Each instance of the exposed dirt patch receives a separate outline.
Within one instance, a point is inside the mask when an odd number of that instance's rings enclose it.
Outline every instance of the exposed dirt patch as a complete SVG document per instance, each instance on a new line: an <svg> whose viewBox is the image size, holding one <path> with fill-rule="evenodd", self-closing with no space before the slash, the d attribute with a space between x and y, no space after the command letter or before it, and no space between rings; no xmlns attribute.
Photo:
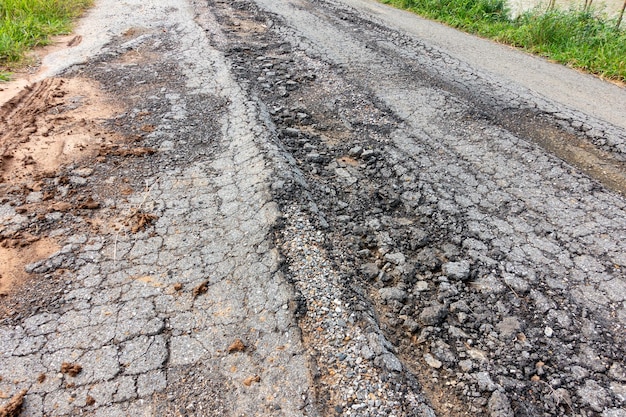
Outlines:
<svg viewBox="0 0 626 417"><path fill-rule="evenodd" d="M4 247L4 243L11 242L11 239L3 240L0 246L0 258L4 260L0 267L0 296L7 295L11 288L17 283L21 282L26 279L28 274L24 271L24 265L46 258L59 249L58 245L53 239L33 237L29 239L21 239L17 245L13 246ZM37 239L33 241L30 239Z"/></svg>
<svg viewBox="0 0 626 417"><path fill-rule="evenodd" d="M17 214L43 220L48 213L99 209L100 203L84 193L73 194L60 190L72 182L80 183L82 178L91 174L92 169L87 167L73 170L74 177L61 173L62 167L104 154L123 154L142 155L150 152L144 149L126 149L116 144L125 138L104 127L102 121L113 116L119 108L118 104L105 95L94 81L78 78L49 78L28 87L0 107L0 200L11 201ZM59 249L59 245L38 228L26 231L4 226L0 231L0 255L4 261L0 266L0 293L5 295L26 278L25 265L47 257Z"/></svg>
<svg viewBox="0 0 626 417"><path fill-rule="evenodd" d="M103 128L97 121L113 116L116 105L109 99L104 97L94 82L76 78L72 79L51 78L29 87L0 108L0 122L2 126L2 134L0 138L0 147L2 182L21 183L27 186L32 186L32 180L55 172L61 165L95 155L100 145L114 139L115 134Z"/></svg>

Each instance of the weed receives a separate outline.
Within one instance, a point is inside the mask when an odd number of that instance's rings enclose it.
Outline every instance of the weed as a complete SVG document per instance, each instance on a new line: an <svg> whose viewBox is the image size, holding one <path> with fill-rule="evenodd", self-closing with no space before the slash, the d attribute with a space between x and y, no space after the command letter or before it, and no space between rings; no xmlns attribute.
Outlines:
<svg viewBox="0 0 626 417"><path fill-rule="evenodd" d="M1 69L7 69L23 62L25 52L31 48L47 44L50 36L69 33L71 29L72 20L81 15L84 10L91 5L93 0L1 0L0 5L0 80L8 78L8 72Z"/></svg>

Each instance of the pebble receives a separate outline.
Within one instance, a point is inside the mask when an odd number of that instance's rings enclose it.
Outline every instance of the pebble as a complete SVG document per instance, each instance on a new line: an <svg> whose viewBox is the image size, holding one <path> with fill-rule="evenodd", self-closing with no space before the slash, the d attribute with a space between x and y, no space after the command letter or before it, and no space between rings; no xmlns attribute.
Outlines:
<svg viewBox="0 0 626 417"><path fill-rule="evenodd" d="M438 369L442 367L442 362L436 359L435 357L428 353L425 353L423 357L425 361L429 366L433 368Z"/></svg>
<svg viewBox="0 0 626 417"><path fill-rule="evenodd" d="M440 304L437 304L432 306L424 308L420 314L419 318L424 325L431 326L435 325L441 322L445 318L447 314L447 310L445 306Z"/></svg>
<svg viewBox="0 0 626 417"><path fill-rule="evenodd" d="M355 157L361 155L362 151L363 153L363 148L360 146L355 146L351 148L348 153L349 155Z"/></svg>
<svg viewBox="0 0 626 417"><path fill-rule="evenodd" d="M442 272L449 278L453 280L458 280L463 281L467 280L470 276L470 263L467 261L461 261L459 262L450 262L443 264L442 268Z"/></svg>
<svg viewBox="0 0 626 417"><path fill-rule="evenodd" d="M510 402L507 396L503 392L499 391L494 391L489 400L488 405L489 417L513 417L514 415Z"/></svg>
<svg viewBox="0 0 626 417"><path fill-rule="evenodd" d="M75 169L73 172L74 175L82 177L88 177L92 175L94 171L94 169L88 167L84 167L84 168Z"/></svg>
<svg viewBox="0 0 626 417"><path fill-rule="evenodd" d="M405 301L407 299L407 295L406 291L396 287L387 287L379 289L379 294L384 300L389 301L393 300L401 302Z"/></svg>

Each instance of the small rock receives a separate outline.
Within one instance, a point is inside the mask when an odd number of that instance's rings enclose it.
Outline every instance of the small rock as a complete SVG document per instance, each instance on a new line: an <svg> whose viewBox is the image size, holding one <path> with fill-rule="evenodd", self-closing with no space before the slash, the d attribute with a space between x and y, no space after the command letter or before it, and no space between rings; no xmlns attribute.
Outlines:
<svg viewBox="0 0 626 417"><path fill-rule="evenodd" d="M528 283L525 279L513 274L504 274L503 279L507 286L508 286L517 293L521 294L525 293L529 291L530 287Z"/></svg>
<svg viewBox="0 0 626 417"><path fill-rule="evenodd" d="M447 314L447 310L445 306L440 304L437 304L432 306L424 308L420 314L419 318L425 326L432 326L438 324L445 319Z"/></svg>
<svg viewBox="0 0 626 417"><path fill-rule="evenodd" d="M405 263L406 261L406 257L401 253L397 252L395 253L389 253L384 256L385 260L392 263L396 265L401 265Z"/></svg>
<svg viewBox="0 0 626 417"><path fill-rule="evenodd" d="M553 329L551 327L547 326L546 326L544 330L544 332L545 336L549 338L552 337L553 333Z"/></svg>
<svg viewBox="0 0 626 417"><path fill-rule="evenodd" d="M611 390L617 399L622 402L626 402L626 384L622 384L615 382L611 382L610 387Z"/></svg>
<svg viewBox="0 0 626 417"><path fill-rule="evenodd" d="M348 153L349 155L354 157L357 156L361 155L362 151L363 153L363 148L360 146L356 146L352 148L351 148Z"/></svg>
<svg viewBox="0 0 626 417"><path fill-rule="evenodd" d="M441 267L442 263L437 254L433 249L429 248L423 248L416 256L415 261L417 262L417 266L418 270L422 272L429 271L437 271Z"/></svg>
<svg viewBox="0 0 626 417"><path fill-rule="evenodd" d="M488 372L482 371L484 372L477 372L472 375L476 381L481 392L482 391L493 391L497 388Z"/></svg>
<svg viewBox="0 0 626 417"><path fill-rule="evenodd" d="M69 211L72 207L71 203L65 202L56 202L51 205L50 204L50 209L54 211L64 212Z"/></svg>
<svg viewBox="0 0 626 417"><path fill-rule="evenodd" d="M442 272L450 279L463 281L467 280L470 276L470 263L467 261L460 261L458 262L450 262L443 264L442 268Z"/></svg>
<svg viewBox="0 0 626 417"><path fill-rule="evenodd" d="M86 167L78 169L77 169L73 171L73 174L80 177L88 177L92 175L94 171L94 169Z"/></svg>
<svg viewBox="0 0 626 417"><path fill-rule="evenodd" d="M423 355L423 357L425 361L429 366L433 368L438 369L442 367L442 362L438 360L433 356L428 353Z"/></svg>
<svg viewBox="0 0 626 417"><path fill-rule="evenodd" d="M376 356L373 350L368 346L364 346L361 350L361 355L363 359L368 360L369 360L375 357Z"/></svg>
<svg viewBox="0 0 626 417"><path fill-rule="evenodd" d="M419 323L409 317L404 320L404 324L403 324L406 330L412 333L415 333L419 328Z"/></svg>
<svg viewBox="0 0 626 417"><path fill-rule="evenodd" d="M298 137L300 133L300 130L295 128L286 128L282 130L282 132L285 136L294 137Z"/></svg>
<svg viewBox="0 0 626 417"><path fill-rule="evenodd" d="M506 339L510 338L515 335L522 330L522 325L516 317L511 316L505 318L500 322L496 326L502 338Z"/></svg>
<svg viewBox="0 0 626 417"><path fill-rule="evenodd" d="M376 264L374 263L366 263L361 266L361 272L363 275L367 280L372 280L379 276L380 271Z"/></svg>
<svg viewBox="0 0 626 417"><path fill-rule="evenodd" d="M624 366L623 367L620 363L615 362L611 366L608 372L608 374L610 377L619 381L626 382L626 370Z"/></svg>
<svg viewBox="0 0 626 417"><path fill-rule="evenodd" d="M43 199L43 193L37 191L37 192L30 192L26 198L26 203L38 203L42 201Z"/></svg>
<svg viewBox="0 0 626 417"><path fill-rule="evenodd" d="M377 358L377 360L382 367L390 371L398 372L402 372L402 365L398 358L394 355L390 353L386 353Z"/></svg>
<svg viewBox="0 0 626 417"><path fill-rule="evenodd" d="M72 184L79 185L84 185L88 182L87 181L84 177L76 176L72 176L70 177L70 181Z"/></svg>
<svg viewBox="0 0 626 417"><path fill-rule="evenodd" d="M449 326L448 332L449 336L456 339L460 339L464 340L469 339L469 335L461 329L457 327L453 326Z"/></svg>
<svg viewBox="0 0 626 417"><path fill-rule="evenodd" d="M388 288L383 288L379 290L379 294L381 298L387 301L396 300L394 301L404 302L407 297L406 291L396 287L386 287Z"/></svg>
<svg viewBox="0 0 626 417"><path fill-rule="evenodd" d="M428 282L424 281L417 281L414 286L413 289L415 292L422 292L428 290Z"/></svg>
<svg viewBox="0 0 626 417"><path fill-rule="evenodd" d="M626 417L626 409L620 408L613 408L611 409L607 409L602 413L602 417Z"/></svg>
<svg viewBox="0 0 626 417"><path fill-rule="evenodd" d="M587 405L592 409L597 412L602 412L605 407L610 404L610 398L606 390L602 387L594 380L587 380L584 387L578 389L577 392L583 403Z"/></svg>
<svg viewBox="0 0 626 417"><path fill-rule="evenodd" d="M322 162L324 158L318 153L312 152L306 155L306 160L309 162Z"/></svg>
<svg viewBox="0 0 626 417"><path fill-rule="evenodd" d="M458 363L461 370L466 373L471 371L473 368L473 363L471 360L467 359L468 360L463 360Z"/></svg>
<svg viewBox="0 0 626 417"><path fill-rule="evenodd" d="M249 386L253 384L251 383L256 383L260 382L260 376L256 375L252 376L251 376L245 379L244 379L243 383L245 386Z"/></svg>
<svg viewBox="0 0 626 417"><path fill-rule="evenodd" d="M375 156L375 151L371 150L365 150L361 153L361 157L364 159L367 159Z"/></svg>
<svg viewBox="0 0 626 417"><path fill-rule="evenodd" d="M502 392L498 391L494 391L489 400L488 405L488 409L490 417L515 417L511 407L510 402L507 396Z"/></svg>

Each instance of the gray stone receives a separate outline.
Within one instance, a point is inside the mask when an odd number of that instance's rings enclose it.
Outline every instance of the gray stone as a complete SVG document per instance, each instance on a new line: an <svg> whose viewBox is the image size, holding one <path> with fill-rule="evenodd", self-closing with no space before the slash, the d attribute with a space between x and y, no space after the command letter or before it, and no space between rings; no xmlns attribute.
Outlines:
<svg viewBox="0 0 626 417"><path fill-rule="evenodd" d="M373 158L375 155L375 151L370 149L369 149L362 151L361 156L364 160L365 159Z"/></svg>
<svg viewBox="0 0 626 417"><path fill-rule="evenodd" d="M626 409L622 408L610 408L612 409L607 409L602 413L602 417L626 417Z"/></svg>
<svg viewBox="0 0 626 417"><path fill-rule="evenodd" d="M426 353L423 357L425 362L427 363L427 365L433 368L438 369L442 367L442 362L437 359L432 355L430 353Z"/></svg>
<svg viewBox="0 0 626 417"><path fill-rule="evenodd" d="M494 391L491 396L488 402L487 406L490 417L515 417L509 400L505 393L498 391Z"/></svg>
<svg viewBox="0 0 626 417"><path fill-rule="evenodd" d="M626 368L621 364L617 362L614 362L609 369L608 374L610 377L619 381L626 382Z"/></svg>
<svg viewBox="0 0 626 417"><path fill-rule="evenodd" d="M462 360L458 362L459 367L462 371L466 373L470 372L473 368L474 365L472 361L468 359L464 360Z"/></svg>
<svg viewBox="0 0 626 417"><path fill-rule="evenodd" d="M470 276L471 269L470 268L470 263L464 260L457 262L448 262L442 265L442 272L449 278L453 280L458 280L463 281L467 280Z"/></svg>
<svg viewBox="0 0 626 417"><path fill-rule="evenodd" d="M462 339L464 340L469 339L469 335L459 328L454 326L450 326L448 329L448 334L453 338L458 339Z"/></svg>
<svg viewBox="0 0 626 417"><path fill-rule="evenodd" d="M300 134L300 130L295 128L284 128L282 132L285 136L296 137L298 137Z"/></svg>
<svg viewBox="0 0 626 417"><path fill-rule="evenodd" d="M447 314L447 309L445 305L437 304L432 306L424 308L420 314L419 318L422 323L427 326L432 326L440 323L446 318Z"/></svg>
<svg viewBox="0 0 626 417"><path fill-rule="evenodd" d="M398 252L394 253L388 253L384 255L385 260L392 263L396 265L402 265L406 262L406 258L402 253Z"/></svg>
<svg viewBox="0 0 626 417"><path fill-rule="evenodd" d="M497 388L488 372L483 371L481 372L477 372L472 375L476 381L480 390L483 391L493 391Z"/></svg>
<svg viewBox="0 0 626 417"><path fill-rule="evenodd" d="M611 390L617 399L622 403L626 404L626 384L623 384L615 382L611 382L610 387Z"/></svg>
<svg viewBox="0 0 626 417"><path fill-rule="evenodd" d="M518 294L523 294L529 291L530 287L528 282L523 278L513 274L504 273L503 279L506 284Z"/></svg>
<svg viewBox="0 0 626 417"><path fill-rule="evenodd" d="M377 359L382 367L390 371L397 372L402 372L402 365L398 358L394 355L390 353L386 353L377 358Z"/></svg>
<svg viewBox="0 0 626 417"><path fill-rule="evenodd" d="M377 278L380 272L380 271L376 264L374 263L366 263L361 266L361 272L366 279L371 280Z"/></svg>
<svg viewBox="0 0 626 417"><path fill-rule="evenodd" d="M496 327L498 330L502 339L507 340L515 336L519 332L523 329L522 324L517 317L511 316L509 317L505 317L503 320L496 324Z"/></svg>
<svg viewBox="0 0 626 417"><path fill-rule="evenodd" d="M407 292L397 287L386 287L379 290L379 294L383 300L387 301L391 301L393 300L401 302L405 301L407 297Z"/></svg>
<svg viewBox="0 0 626 417"><path fill-rule="evenodd" d="M610 397L607 391L594 380L585 380L585 386L578 389L577 393L583 403L589 406L593 410L597 412L602 412L605 407L610 404Z"/></svg>
<svg viewBox="0 0 626 417"><path fill-rule="evenodd" d="M348 155L355 157L361 155L362 151L363 153L363 149L362 147L357 145L351 148L350 149L348 153L350 154Z"/></svg>

